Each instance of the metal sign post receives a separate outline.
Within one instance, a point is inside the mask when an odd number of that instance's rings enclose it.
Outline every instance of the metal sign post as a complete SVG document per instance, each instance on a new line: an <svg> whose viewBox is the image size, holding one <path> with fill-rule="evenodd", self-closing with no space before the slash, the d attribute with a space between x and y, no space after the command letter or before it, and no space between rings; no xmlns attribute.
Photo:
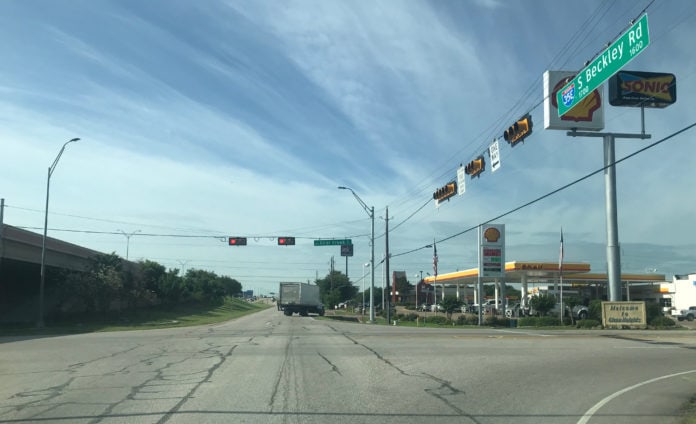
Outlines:
<svg viewBox="0 0 696 424"><path fill-rule="evenodd" d="M605 200L607 235L607 271L609 291L609 301L621 301L621 269L618 230L616 189L615 152L615 138L642 139L648 139L652 136L648 134L604 133L569 131L567 135L575 137L602 137L604 141L604 162L605 184Z"/></svg>

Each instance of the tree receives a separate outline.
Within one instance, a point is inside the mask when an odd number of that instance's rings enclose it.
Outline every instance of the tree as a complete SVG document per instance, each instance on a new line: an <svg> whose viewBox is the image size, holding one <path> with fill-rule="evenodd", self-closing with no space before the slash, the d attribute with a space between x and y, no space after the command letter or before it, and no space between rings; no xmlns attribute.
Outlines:
<svg viewBox="0 0 696 424"><path fill-rule="evenodd" d="M347 276L339 271L332 271L325 278L316 280L316 284L320 287L320 292L323 303L332 310L339 302L354 298L358 291L358 288L352 285Z"/></svg>
<svg viewBox="0 0 696 424"><path fill-rule="evenodd" d="M556 302L554 296L544 295L538 295L531 298L529 303L532 309L537 312L540 316L544 316L555 306Z"/></svg>
<svg viewBox="0 0 696 424"><path fill-rule="evenodd" d="M396 279L395 284L397 293L398 292L402 299L405 298L409 291L412 289L413 285L410 284L405 276L400 276Z"/></svg>
<svg viewBox="0 0 696 424"><path fill-rule="evenodd" d="M580 298L573 296L570 297L562 299L564 304L570 311L571 325L575 325L575 320L573 312L574 307L581 304Z"/></svg>
<svg viewBox="0 0 696 424"><path fill-rule="evenodd" d="M219 280L223 287L226 295L232 297L239 295L242 291L242 287L241 283L234 279L230 277L226 276L220 276Z"/></svg>
<svg viewBox="0 0 696 424"><path fill-rule="evenodd" d="M148 260L138 262L139 267L138 268L141 278L146 289L155 293L158 298L162 299L165 295L162 291L162 282L166 275L166 268L162 265L156 262Z"/></svg>
<svg viewBox="0 0 696 424"><path fill-rule="evenodd" d="M444 311L447 315L447 319L451 320L452 314L456 311L461 309L462 303L456 296L450 295L446 295L440 304Z"/></svg>

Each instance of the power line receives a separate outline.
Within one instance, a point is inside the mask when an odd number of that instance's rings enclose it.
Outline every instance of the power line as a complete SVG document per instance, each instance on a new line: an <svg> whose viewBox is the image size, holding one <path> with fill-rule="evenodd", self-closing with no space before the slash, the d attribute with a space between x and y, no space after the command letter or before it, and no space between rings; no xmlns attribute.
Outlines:
<svg viewBox="0 0 696 424"><path fill-rule="evenodd" d="M695 122L681 129L622 158L608 165L598 169L539 197L483 222L447 237L440 240L435 241L435 243L441 243L465 234L476 229L481 225L487 224L509 215L558 193L587 179L601 172L605 171L608 167L614 166L639 154L679 135L691 129L696 126ZM403 256L428 247L429 246L423 246L402 253L391 255L393 257Z"/></svg>

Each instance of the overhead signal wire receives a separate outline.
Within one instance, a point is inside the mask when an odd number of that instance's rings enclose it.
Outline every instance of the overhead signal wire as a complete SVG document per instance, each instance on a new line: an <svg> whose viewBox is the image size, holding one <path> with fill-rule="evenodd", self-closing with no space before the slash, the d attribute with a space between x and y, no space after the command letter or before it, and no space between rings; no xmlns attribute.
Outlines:
<svg viewBox="0 0 696 424"><path fill-rule="evenodd" d="M537 77L523 93L514 105L497 120L492 123L478 134L469 142L464 144L460 149L455 152L454 156L459 156L478 140L485 140L474 148L471 157L475 157L487 148L489 140L497 139L497 137L516 116L515 112L532 94L541 81L541 77ZM576 51L582 47L577 45L574 49L570 48L580 38L581 34L587 34L579 43L584 42L590 32L587 28L595 28L601 21L601 17L606 15L614 4L611 0L606 0L586 19L573 36L567 41L565 45L553 59L547 68L553 67L556 61L560 61L565 52L569 56L563 63L567 63L570 58L574 57ZM422 184L409 191L408 195L416 195L422 193L438 183L433 184L430 178L436 172L432 172L424 179ZM455 173L457 166L447 166L452 160L445 160L434 169L446 169L437 176L436 181ZM543 99L530 107L525 113L530 113L538 108L543 103ZM404 204L411 199L408 199L396 205Z"/></svg>
<svg viewBox="0 0 696 424"><path fill-rule="evenodd" d="M447 237L435 241L435 243L442 243L467 233L476 229L481 225L485 225L492 222L514 213L533 204L552 196L591 177L600 173L611 167L619 164L627 160L632 158L641 153L665 142L695 127L696 127L696 122L695 122L669 135L617 160L612 163L587 174L575 180L534 199L483 222ZM396 254L392 254L391 257L397 257L409 254L430 247L426 245L404 252Z"/></svg>
<svg viewBox="0 0 696 424"><path fill-rule="evenodd" d="M515 119L515 112L532 94L541 82L541 76L533 81L522 95L510 109L499 119L490 124L487 128L482 131L470 142L457 151L457 155L461 153L477 139L483 139L487 140L496 139L498 138L492 134L497 134L501 133L507 124ZM596 27L600 21L600 14L606 15L608 10L602 11L605 7L611 8L614 3L609 0L605 0L585 22L581 25L579 30L574 34L552 60L548 67L553 67L555 62L561 59L563 53L570 51L570 46L579 38L582 33L587 33L588 25L592 28ZM446 163L451 163L450 159L443 161L443 166L439 166L435 169L440 169L444 166L446 170L441 172L436 179L441 180L448 175L452 175L456 172L457 166L451 167L446 166ZM419 194L428 189L431 184L430 180L424 180L422 184L408 192L414 195ZM400 226L424 208L424 205L419 207L404 220L399 223L391 229L392 231ZM473 151L477 152L487 150L489 141L484 141ZM535 110L543 103L543 99L532 106L527 113L530 113ZM408 198L396 204L397 207L413 200ZM429 204L431 200L429 199L425 204ZM484 137L485 134L491 134L487 137ZM569 58L573 56L569 52ZM378 237L384 237L383 233ZM476 157L479 153L474 154ZM594 21L594 25L590 24Z"/></svg>
<svg viewBox="0 0 696 424"><path fill-rule="evenodd" d="M596 35L592 40L588 40L589 36L601 21L601 17L606 16L615 3L609 0L605 0L595 11L592 15L585 20L578 31L567 41L565 45L551 61L547 68L552 68L556 66L564 67L571 58L575 57L574 51L582 49L584 45L589 43L601 35ZM504 130L506 124L515 119L515 111L523 104L524 100L531 97L533 92L541 81L541 76L532 83L512 107L503 116L499 121L501 126L495 127L495 123L491 125L478 136L480 136L491 128L496 128L492 134L498 134ZM526 113L531 113L539 108L547 98L542 98L532 105ZM651 0L636 16L632 22L648 10L655 1ZM488 142L484 141L473 151L477 152L487 150ZM439 176L440 179L449 174L453 174L456 169L456 165L454 168L450 167ZM567 53L567 58L559 65L555 65L556 61L561 61L563 57L563 53ZM632 24L630 24L615 36L613 40L615 40ZM413 213L409 215L408 219L424 208L421 206ZM629 10L635 8L635 3L621 14L625 15ZM497 139L496 135L491 135L485 140L492 139ZM472 144L468 142L459 152L463 151L467 147ZM595 53L591 60L604 50L602 49ZM578 41L576 46L571 52L571 46ZM580 35L584 33L586 35L580 40ZM401 225L404 222L397 224L393 229ZM427 188L418 189L419 193ZM405 204L409 199L400 204ZM479 153L474 153L475 157Z"/></svg>

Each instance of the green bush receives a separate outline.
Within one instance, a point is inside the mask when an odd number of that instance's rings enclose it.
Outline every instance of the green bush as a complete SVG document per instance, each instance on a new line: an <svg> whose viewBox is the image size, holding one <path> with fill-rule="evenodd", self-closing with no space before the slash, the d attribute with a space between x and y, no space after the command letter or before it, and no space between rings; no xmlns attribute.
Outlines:
<svg viewBox="0 0 696 424"><path fill-rule="evenodd" d="M600 321L592 319L587 319L583 320L578 320L575 327L585 329L589 329L597 327L601 327L601 325Z"/></svg>
<svg viewBox="0 0 696 424"><path fill-rule="evenodd" d="M561 325L560 319L558 317L550 316L546 316L544 317L540 317L539 320L539 326L557 326Z"/></svg>
<svg viewBox="0 0 696 424"><path fill-rule="evenodd" d="M458 325L478 325L478 316L474 315L470 315L462 314L457 318L456 323Z"/></svg>
<svg viewBox="0 0 696 424"><path fill-rule="evenodd" d="M673 327L676 325L675 321L668 317L664 316L658 316L649 321L650 326L658 328Z"/></svg>
<svg viewBox="0 0 696 424"><path fill-rule="evenodd" d="M395 319L400 321L411 322L415 322L419 315L415 313L411 313L405 314L400 313L396 315Z"/></svg>
<svg viewBox="0 0 696 424"><path fill-rule="evenodd" d="M601 322L602 319L601 300L596 299L591 301L588 307L588 318L594 320Z"/></svg>
<svg viewBox="0 0 696 424"><path fill-rule="evenodd" d="M508 327L509 325L508 319L503 317L495 316L490 316L485 318L484 323L484 324L488 326L499 327Z"/></svg>
<svg viewBox="0 0 696 424"><path fill-rule="evenodd" d="M558 326L561 324L559 318L557 317L543 316L545 317L526 317L518 319L518 326L523 327L535 327ZM563 322L570 323L567 320Z"/></svg>
<svg viewBox="0 0 696 424"><path fill-rule="evenodd" d="M646 302L646 318L648 323L652 323L656 318L663 317L661 307L658 303L650 301L652 302Z"/></svg>
<svg viewBox="0 0 696 424"><path fill-rule="evenodd" d="M425 321L429 324L442 325L447 325L447 324L451 325L451 321L449 320L444 316L439 315L439 316L428 317Z"/></svg>

